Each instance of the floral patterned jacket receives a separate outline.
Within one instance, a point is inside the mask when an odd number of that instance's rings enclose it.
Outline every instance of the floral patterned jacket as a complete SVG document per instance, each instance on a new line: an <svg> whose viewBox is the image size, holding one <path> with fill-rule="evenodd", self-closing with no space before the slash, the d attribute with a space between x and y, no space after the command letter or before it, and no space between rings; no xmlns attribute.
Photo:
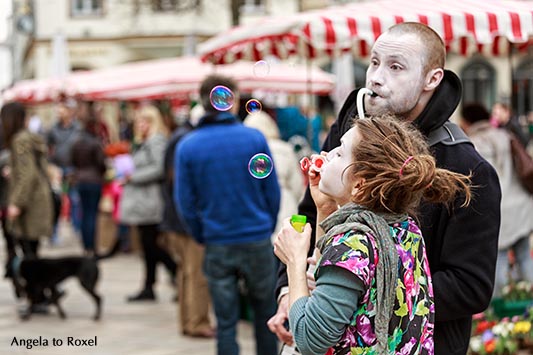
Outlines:
<svg viewBox="0 0 533 355"><path fill-rule="evenodd" d="M391 235L394 239L398 253L398 279L396 287L396 298L392 317L389 324L388 346L390 354L405 355L430 355L434 354L433 339L435 309L431 277L424 242L419 228L411 218L403 222L390 226ZM375 236L351 231L334 237L326 244L314 278L319 279L321 268L332 265L346 269L363 282L365 292L359 301L359 307L354 312L350 323L341 339L328 353L336 355L353 354L375 354L376 335L374 329L374 323L376 312L376 268L379 256Z"/></svg>

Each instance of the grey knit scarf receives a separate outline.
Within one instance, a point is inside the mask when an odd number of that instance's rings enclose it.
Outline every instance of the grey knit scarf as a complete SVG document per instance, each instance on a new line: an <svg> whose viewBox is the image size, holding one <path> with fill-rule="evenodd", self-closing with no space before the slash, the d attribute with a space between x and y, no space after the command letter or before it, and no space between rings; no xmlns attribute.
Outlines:
<svg viewBox="0 0 533 355"><path fill-rule="evenodd" d="M391 233L389 225L407 220L407 214L397 215L393 214L375 213L353 203L347 203L319 224L326 234L318 240L317 247L322 253L329 240L335 236L352 230L363 233L370 233L375 236L379 252L376 279L377 286L375 328L377 341L376 354L388 354L388 330L395 300L395 292L398 274L398 254Z"/></svg>

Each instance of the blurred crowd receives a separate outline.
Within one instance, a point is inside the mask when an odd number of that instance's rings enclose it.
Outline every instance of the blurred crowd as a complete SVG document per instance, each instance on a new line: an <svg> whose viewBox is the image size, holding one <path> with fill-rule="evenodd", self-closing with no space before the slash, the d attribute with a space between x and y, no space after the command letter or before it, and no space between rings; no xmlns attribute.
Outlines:
<svg viewBox="0 0 533 355"><path fill-rule="evenodd" d="M53 105L54 118L52 124L44 124L38 116L29 113L33 109L16 102L6 103L1 110L0 142L1 150L0 200L2 227L6 250L5 277L12 277L10 264L17 254L29 258L38 258L44 241L48 240L52 246L60 242L58 223L69 223L81 245L84 256L91 257L105 252L103 245L110 244L101 240L107 232L99 219L104 215L115 224L114 249L127 253L139 250L144 264L144 280L139 291L126 297L126 302L151 301L158 299L154 289L157 265L162 262L173 285L183 285L177 287L176 299L180 299L180 319L182 332L190 336L213 337L216 332L209 320L210 299L205 278L202 271L203 247L188 235L178 215L174 201L174 151L181 138L196 128L205 112L201 104L192 105L184 117L173 115L166 104L159 102L147 102L136 104L129 116L124 109L114 122L115 127L109 127L102 104L98 102L84 102L65 97ZM294 107L275 109L267 108L252 114L242 110L245 100L236 116L247 126L259 131L267 140L281 192L281 202L274 236L284 218L297 212L297 205L305 190L305 179L299 167L299 159L319 150L323 130L327 128L318 114Z"/></svg>
<svg viewBox="0 0 533 355"><path fill-rule="evenodd" d="M533 202L532 193L521 181L515 165L511 140L513 140L527 152L532 150L533 121L521 120L513 113L509 105L504 102L496 102L490 111L481 104L477 103L464 103L461 113L461 125L482 157L486 159L496 170L498 175L502 192L501 211L501 225L500 229L494 293L494 297L501 297L504 286L522 280L533 282L533 253L530 247L530 234L533 229Z"/></svg>
<svg viewBox="0 0 533 355"><path fill-rule="evenodd" d="M212 118L217 124L231 119L223 113L207 110L209 103L192 104L184 117L173 115L170 110L159 102L137 104L131 117L121 113L115 120L117 137L112 138L101 102L81 102L65 97L54 106L55 120L46 130L38 117L27 114L27 108L17 102L7 103L1 109L0 152L0 202L2 227L6 250L6 277L10 277L10 264L18 252L29 258L38 258L42 238L50 238L52 245L58 241L58 223L60 219L69 222L78 237L85 256L92 257L102 252L98 219L103 214L111 216L117 231L113 242L121 252L132 252L132 232L136 230L144 268L144 279L139 291L126 297L126 302L155 301L156 266L161 262L177 289L180 328L184 335L199 337L214 337L217 330L208 317L213 302L220 312L239 312L225 305L236 300L221 292L224 275L215 276L224 268L229 268L228 260L216 260L216 256L226 255L230 261L241 259L251 267L259 261L256 276L265 271L266 259L254 249L266 240L252 240L240 255L233 244L229 250L224 249L226 234L228 227L216 236L224 242L199 242L203 233L193 236L196 214L184 208L192 200L205 199L198 187L218 205L218 214L222 216L228 191L223 192L208 177L212 172L206 173L191 167L206 148L207 139L195 150L186 150L192 139L181 145L182 140L200 127L206 132ZM510 140L514 136L526 150L532 150L533 119L525 124L513 115L509 105L499 102L489 111L478 103L463 104L460 123L481 155L494 166L499 176L502 190L502 220L494 297L512 278L533 281L533 261L529 244L530 232L533 228L531 193L520 182L513 164ZM274 263L266 276L259 278L245 275L241 264L236 276L241 293L253 293L260 281L274 280L276 267L271 248L271 238L277 234L282 220L296 213L306 186L306 180L299 167L299 159L320 150L323 136L333 121L333 116L323 117L314 111L295 107L266 109L251 113L242 110L244 103L233 108L236 119L242 121L245 128L232 139L230 131L223 134L228 151L234 152L254 144L258 140L242 141L242 136L259 134L267 145L263 150L269 153L274 164L275 185L269 185L264 195L279 195L278 207L271 209L267 213L275 212L274 228L264 227L259 233L268 233L267 251ZM209 162L214 170L227 169L228 183L252 196L254 187L241 184L242 176L231 172L231 164L221 159ZM257 308L270 309L264 316L263 326L275 310L275 299L270 296L268 302ZM248 207L258 208L256 216L262 215L261 207L274 201L238 201ZM204 227L209 225L209 206L202 213ZM227 263L216 270L208 268L210 262ZM271 283L265 290L269 295L274 287ZM238 231L256 236L258 231ZM273 335L264 329L263 339ZM258 260L244 260L251 255ZM262 221L250 220L252 225Z"/></svg>

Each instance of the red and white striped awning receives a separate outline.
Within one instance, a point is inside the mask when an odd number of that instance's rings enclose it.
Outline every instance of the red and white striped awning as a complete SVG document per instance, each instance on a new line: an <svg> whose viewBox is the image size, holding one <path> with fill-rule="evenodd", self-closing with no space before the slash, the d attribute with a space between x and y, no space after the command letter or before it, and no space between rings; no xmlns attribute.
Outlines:
<svg viewBox="0 0 533 355"><path fill-rule="evenodd" d="M67 92L70 90L66 87L66 83L62 79L54 78L48 78L44 79L32 79L19 81L13 86L4 90L1 95L4 101L12 101L16 100L24 103L39 102L46 102L58 100L61 93Z"/></svg>
<svg viewBox="0 0 533 355"><path fill-rule="evenodd" d="M268 73L262 77L255 74L256 62L243 62L216 66L203 62L197 57L181 57L144 61L125 64L98 70L75 72L61 79L55 78L21 81L2 93L3 99L7 101L17 100L28 103L43 103L57 100L61 95L72 96L88 100L133 100L170 98L198 92L201 83L207 75L217 73L232 77L237 83L241 92L249 93L255 90L270 92L326 94L332 91L335 85L335 76L322 70L318 67L277 63L268 64Z"/></svg>
<svg viewBox="0 0 533 355"><path fill-rule="evenodd" d="M394 24L411 21L427 24L439 33L444 40L448 50L465 55L481 52L493 55L500 55L509 52L509 43L518 44L518 48L533 44L533 0L377 0L375 1L359 2L300 13L289 16L268 17L250 25L240 26L219 34L200 45L199 50L203 60L218 64L231 62L243 59L255 61L270 56L275 56L283 59L293 56L308 58L333 57L350 51L356 56L363 57L368 55L370 48L380 34Z"/></svg>

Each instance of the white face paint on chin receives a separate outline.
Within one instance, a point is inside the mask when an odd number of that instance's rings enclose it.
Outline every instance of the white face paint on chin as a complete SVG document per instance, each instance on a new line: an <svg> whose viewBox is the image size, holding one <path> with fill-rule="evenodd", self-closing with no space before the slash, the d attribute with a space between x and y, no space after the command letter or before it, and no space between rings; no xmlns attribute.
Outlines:
<svg viewBox="0 0 533 355"><path fill-rule="evenodd" d="M425 76L423 72L424 51L416 35L406 34L401 35L386 33L379 37L373 47L371 55L371 62L367 71L366 87L375 92L379 96L375 97L365 96L365 110L370 115L390 113L402 116L408 116L418 103L425 84Z"/></svg>

